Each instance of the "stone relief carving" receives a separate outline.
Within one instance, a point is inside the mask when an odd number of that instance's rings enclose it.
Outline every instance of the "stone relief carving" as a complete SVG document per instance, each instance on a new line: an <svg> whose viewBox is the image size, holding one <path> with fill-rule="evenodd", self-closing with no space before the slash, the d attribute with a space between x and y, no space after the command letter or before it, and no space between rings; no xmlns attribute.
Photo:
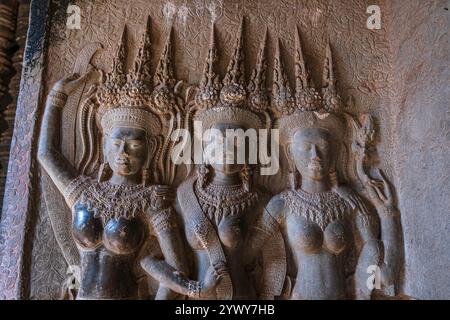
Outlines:
<svg viewBox="0 0 450 320"><path fill-rule="evenodd" d="M215 291L205 298L212 299L239 299L256 297L255 288L241 261L248 237L249 225L261 211L266 197L253 182L252 172L254 168L247 162L238 165L235 158L232 164L226 164L225 157L221 163L205 163L199 166L197 172L183 183L178 189L177 196L184 222L187 241L194 252L194 273L196 278L202 279L209 268L213 267L220 280ZM214 70L217 54L215 46L214 25L212 27L210 45L208 50L202 79L194 101L188 106L193 114L193 121L201 121L204 130L213 128L223 133L228 129L265 129L271 123L266 121L267 114L266 109L268 105L263 103L264 95L261 89L264 85L264 62L262 57L254 72L252 84L254 89L249 100L244 71L245 61L243 49L244 41L244 20L242 20L225 76L221 82ZM225 142L223 156L226 157L228 146ZM210 142L205 142L205 149ZM254 97L257 93L261 97ZM264 42L261 50L264 51Z"/></svg>
<svg viewBox="0 0 450 320"><path fill-rule="evenodd" d="M194 296L199 294L200 287L197 282L186 280L183 276L186 266L182 252L182 245L171 201L173 193L168 185L173 177L166 157L170 154L170 137L172 130L181 124L177 115L179 100L173 75L171 59L171 31L152 80L150 72L150 25L149 21L132 71L127 73L125 68L127 40L125 27L111 73L104 74L91 70L83 76L72 75L57 82L48 96L39 145L39 161L64 197L72 212L72 218L68 220L52 216L54 225L69 224L80 255L81 278L77 299L127 299L148 297L150 293L145 289L145 271L161 282L156 298L162 299L172 298L176 296L164 283L185 295ZM98 77L100 73L101 77L87 100L80 105L81 133L84 138L82 159L75 168L61 153L58 138L58 130L61 124L61 110L65 107L68 96L78 88L90 77ZM88 175L100 159L97 180ZM161 180L167 184L155 184L158 178L157 169L162 169ZM164 126L169 128L166 137L160 135ZM56 227L56 231L65 229Z"/></svg>
<svg viewBox="0 0 450 320"><path fill-rule="evenodd" d="M365 116L362 124L342 110L342 102L337 91L330 43L326 49L321 96L311 84L306 64L303 57L299 33L297 29L295 53L295 69L296 83L295 96L290 88L285 76L278 43L274 66L274 105L282 115L277 124L281 134L281 139L290 163L290 189L273 197L254 228L249 247L251 260L274 235L281 234L284 239L287 253L286 267L279 266L277 273L287 271L283 292L277 291L279 297L292 299L370 299L373 289L367 285L367 270L372 267L381 269L381 288L393 296L400 259L399 225L391 187L382 174L382 180L370 179L363 164L367 161L369 147L373 142L374 130L371 116ZM348 167L348 162L343 151L346 140L346 121L350 121L355 129L353 147L358 175L379 215L368 208L363 198L349 186L342 184L339 178ZM270 288L264 287L261 298L276 298ZM262 278L271 278L274 270L262 268L271 271ZM263 262L269 266L274 262L269 260Z"/></svg>
<svg viewBox="0 0 450 320"><path fill-rule="evenodd" d="M330 43L326 49L322 90L315 89L302 51L299 30L295 35L295 91L291 89L283 64L279 39L275 55L272 96L266 90L266 47L269 30L265 31L257 56L255 68L248 83L245 78L244 37L244 19L240 25L226 73L222 81L216 71L217 51L213 24L203 73L194 96L189 89L185 99L181 98L181 82L175 79L171 27L153 77L151 71L150 19L131 71L126 73L127 32L125 27L111 73L91 69L84 76L72 75L56 83L48 96L39 145L39 160L73 212L69 220L51 216L54 230L65 230L60 226L70 226L81 258L81 284L77 299L146 298L152 296L145 283L148 276L160 282L155 298L164 299L181 297L215 299L261 298L320 299L370 298L372 290L367 288L367 267L372 265L381 267L383 289L393 295L400 258L397 212L392 189L380 171L380 180L369 177L367 164L374 133L372 117L362 117L362 122L342 110L343 102L337 91ZM270 194L254 181L259 168L248 164L202 164L178 187L177 196L183 228L174 209L173 187L177 168L170 158L173 145L172 133L181 128L192 130L192 121L202 121L204 129L215 128L222 132L228 129L268 129L274 127L275 118L289 160L291 188L269 200ZM81 153L77 155L75 150L62 152L58 140L62 111L80 88L88 98L76 106L75 118L80 135ZM341 181L349 164L343 149L350 135L348 123L353 126L353 153L358 177L365 188L367 200ZM188 270L181 229L193 254L193 270ZM72 161L66 161L65 152L73 155ZM95 85L85 93L87 83ZM241 263L243 251L248 263ZM108 274L108 281L98 275ZM85 58L90 61L93 52Z"/></svg>

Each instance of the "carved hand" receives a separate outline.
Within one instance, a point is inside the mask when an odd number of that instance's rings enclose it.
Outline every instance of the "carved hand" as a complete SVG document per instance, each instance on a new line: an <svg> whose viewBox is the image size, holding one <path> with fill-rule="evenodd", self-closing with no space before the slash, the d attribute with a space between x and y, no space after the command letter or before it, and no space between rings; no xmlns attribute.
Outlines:
<svg viewBox="0 0 450 320"><path fill-rule="evenodd" d="M374 134L375 136L374 123L373 118L369 115L362 115L362 124L352 117L350 119L353 125L354 133L352 146L352 150L355 156L356 160L356 168L359 179L365 184L369 179L369 178L364 169L364 163L367 158L367 154L374 142Z"/></svg>
<svg viewBox="0 0 450 320"><path fill-rule="evenodd" d="M371 200L377 209L388 208L394 208L394 200L391 187L384 174L379 168L378 172L382 180L369 179L365 187Z"/></svg>
<svg viewBox="0 0 450 320"><path fill-rule="evenodd" d="M84 76L80 76L77 74L72 74L56 82L53 87L52 90L53 91L65 94L65 95L69 95L81 85L84 81L90 77L94 76L96 73L99 78L101 76L101 72L97 70L90 70L90 71L83 75Z"/></svg>

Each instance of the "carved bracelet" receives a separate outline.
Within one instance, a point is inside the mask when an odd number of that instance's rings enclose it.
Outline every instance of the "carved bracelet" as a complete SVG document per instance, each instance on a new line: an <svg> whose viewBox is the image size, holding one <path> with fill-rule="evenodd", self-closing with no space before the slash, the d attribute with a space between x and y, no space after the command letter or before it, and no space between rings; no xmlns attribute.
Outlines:
<svg viewBox="0 0 450 320"><path fill-rule="evenodd" d="M188 282L188 297L198 299L200 295L200 284L198 281L190 280Z"/></svg>

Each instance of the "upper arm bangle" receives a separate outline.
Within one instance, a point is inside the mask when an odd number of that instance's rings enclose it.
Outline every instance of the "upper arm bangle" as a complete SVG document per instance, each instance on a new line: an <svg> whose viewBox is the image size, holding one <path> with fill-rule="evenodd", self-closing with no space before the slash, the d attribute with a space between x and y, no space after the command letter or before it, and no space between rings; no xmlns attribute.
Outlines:
<svg viewBox="0 0 450 320"><path fill-rule="evenodd" d="M397 208L393 206L388 206L390 207L384 207L380 209L380 215L382 215L384 217L393 217L398 215L398 210Z"/></svg>
<svg viewBox="0 0 450 320"><path fill-rule="evenodd" d="M52 105L54 105L61 108L65 106L68 97L67 94L60 92L52 90L51 90L49 94L49 99L51 99L52 103Z"/></svg>

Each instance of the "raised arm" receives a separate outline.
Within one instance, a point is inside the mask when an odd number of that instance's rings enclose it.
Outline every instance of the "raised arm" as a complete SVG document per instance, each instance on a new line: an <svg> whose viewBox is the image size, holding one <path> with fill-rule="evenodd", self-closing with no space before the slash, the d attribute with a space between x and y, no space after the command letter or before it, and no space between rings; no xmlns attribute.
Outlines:
<svg viewBox="0 0 450 320"><path fill-rule="evenodd" d="M62 110L66 104L68 95L73 91L85 80L89 73L81 77L75 74L61 80L55 84L48 95L43 118L39 141L38 154L38 159L40 163L57 187L60 192L64 194L68 185L78 175L75 169L70 163L61 153L60 146L60 134Z"/></svg>
<svg viewBox="0 0 450 320"><path fill-rule="evenodd" d="M377 174L381 177L381 181L372 179L366 171L365 165L368 165L369 155L369 151L374 148L374 135L375 133L372 116L366 115L362 117L362 124L352 118L354 130L354 137L352 147L356 160L356 170L358 177L362 183L370 199L374 205L378 213L381 224L381 239L383 243L383 262L381 266L381 284L385 294L394 295L397 278L398 273L402 259L401 232L401 226L398 211L394 203L394 199L391 187L389 183L379 169Z"/></svg>
<svg viewBox="0 0 450 320"><path fill-rule="evenodd" d="M366 171L365 167L368 163L369 155L369 151L373 149L374 133L373 119L369 116L364 116L361 126L354 118L352 121L355 131L354 140L352 146L353 151L356 158L356 170L358 177L362 183L370 199L374 205L378 213L381 224L381 239L383 243L383 261L381 265L381 284L385 294L394 295L396 294L397 277L402 259L401 232L401 226L398 211L394 203L393 193L390 185L384 176L380 169L377 174L381 177L381 181L372 179Z"/></svg>
<svg viewBox="0 0 450 320"><path fill-rule="evenodd" d="M381 284L385 294L392 295L396 295L397 277L402 259L402 248L401 243L402 241L401 232L400 216L395 204L391 186L380 169L379 174L383 180L379 181L372 178L366 186L369 196L376 208L381 222L381 239L383 243L384 252L384 257L381 269Z"/></svg>

